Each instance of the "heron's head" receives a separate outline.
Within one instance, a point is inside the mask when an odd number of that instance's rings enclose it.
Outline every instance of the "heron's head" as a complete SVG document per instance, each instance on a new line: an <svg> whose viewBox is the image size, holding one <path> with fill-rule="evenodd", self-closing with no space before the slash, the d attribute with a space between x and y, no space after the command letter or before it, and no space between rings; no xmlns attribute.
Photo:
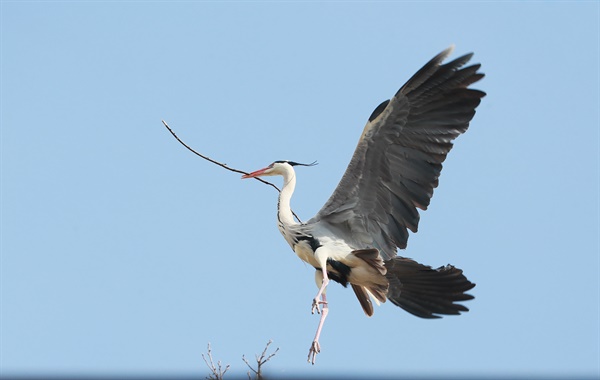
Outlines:
<svg viewBox="0 0 600 380"><path fill-rule="evenodd" d="M316 161L310 164L303 164L291 161L285 160L279 160L281 161L276 161L264 168L242 176L242 179L258 177L265 176L284 175L285 172L293 171L293 166L313 166L317 164Z"/></svg>

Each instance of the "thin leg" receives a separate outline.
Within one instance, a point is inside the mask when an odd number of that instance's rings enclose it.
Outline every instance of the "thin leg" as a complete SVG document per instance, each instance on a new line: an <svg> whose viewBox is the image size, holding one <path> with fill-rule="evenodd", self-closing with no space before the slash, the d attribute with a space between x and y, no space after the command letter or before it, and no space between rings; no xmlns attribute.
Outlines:
<svg viewBox="0 0 600 380"><path fill-rule="evenodd" d="M315 364L316 356L320 352L320 348L319 339L322 329L325 320L328 313L328 306L325 293L324 292L321 296L322 301L318 302L323 304L320 321L317 329L315 337L313 341L309 350L308 358L308 362L314 365ZM317 308L318 311L318 305Z"/></svg>
<svg viewBox="0 0 600 380"><path fill-rule="evenodd" d="M322 271L316 271L316 279L321 275L321 284L319 290L317 294L313 300L311 312L313 315L315 312L320 313L319 303L326 304L325 298L323 297L323 301L320 301L321 296L325 295L325 291L329 281L326 270Z"/></svg>

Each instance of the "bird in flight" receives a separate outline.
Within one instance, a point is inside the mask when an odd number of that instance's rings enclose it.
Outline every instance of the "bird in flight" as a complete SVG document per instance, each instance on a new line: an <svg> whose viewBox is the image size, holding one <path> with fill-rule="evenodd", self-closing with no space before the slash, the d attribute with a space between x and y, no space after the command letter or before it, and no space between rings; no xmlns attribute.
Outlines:
<svg viewBox="0 0 600 380"><path fill-rule="evenodd" d="M295 166L312 166L290 161L276 161L264 168L241 177L283 176L283 184L277 204L277 221L279 230L299 258L315 268L315 280L319 290L312 302L312 312L321 314L317 330L309 350L308 361L313 364L321 349L319 339L329 309L325 290L331 280L352 288L366 316L373 316L372 298L377 304L389 301L410 313L423 318L438 318L442 315L456 315L469 310L459 302L473 299L472 295L464 293L476 286L463 275L462 270L450 265L435 269L397 254L397 249L406 249L409 230L416 234L420 216L418 210L426 210L438 182L444 160L453 145L453 140L466 131L485 93L468 87L485 76L479 71L480 63L464 67L472 57L472 52L442 65L453 49L453 45L433 58L408 80L392 98L381 103L368 119L348 167L333 194L317 214L305 223L296 223L289 203L296 184Z"/></svg>

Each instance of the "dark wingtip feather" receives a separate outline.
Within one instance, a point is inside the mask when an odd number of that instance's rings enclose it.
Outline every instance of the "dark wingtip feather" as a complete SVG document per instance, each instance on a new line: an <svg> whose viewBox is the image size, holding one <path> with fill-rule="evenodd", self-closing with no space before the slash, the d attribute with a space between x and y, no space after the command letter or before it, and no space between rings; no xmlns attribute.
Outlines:
<svg viewBox="0 0 600 380"><path fill-rule="evenodd" d="M419 86L434 73L444 60L451 54L454 49L454 45L452 45L441 52L434 57L429 61L408 80L405 85L400 88L396 94L397 95L403 92L408 92L415 88Z"/></svg>

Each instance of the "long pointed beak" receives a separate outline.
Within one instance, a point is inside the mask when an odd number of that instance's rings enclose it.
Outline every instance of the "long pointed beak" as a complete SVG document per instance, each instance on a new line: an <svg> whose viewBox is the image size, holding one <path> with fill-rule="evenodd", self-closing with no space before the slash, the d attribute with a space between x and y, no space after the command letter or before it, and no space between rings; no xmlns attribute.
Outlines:
<svg viewBox="0 0 600 380"><path fill-rule="evenodd" d="M257 177L261 176L264 172L268 170L269 169L268 167L249 173L250 174L245 174L240 178L244 179Z"/></svg>

